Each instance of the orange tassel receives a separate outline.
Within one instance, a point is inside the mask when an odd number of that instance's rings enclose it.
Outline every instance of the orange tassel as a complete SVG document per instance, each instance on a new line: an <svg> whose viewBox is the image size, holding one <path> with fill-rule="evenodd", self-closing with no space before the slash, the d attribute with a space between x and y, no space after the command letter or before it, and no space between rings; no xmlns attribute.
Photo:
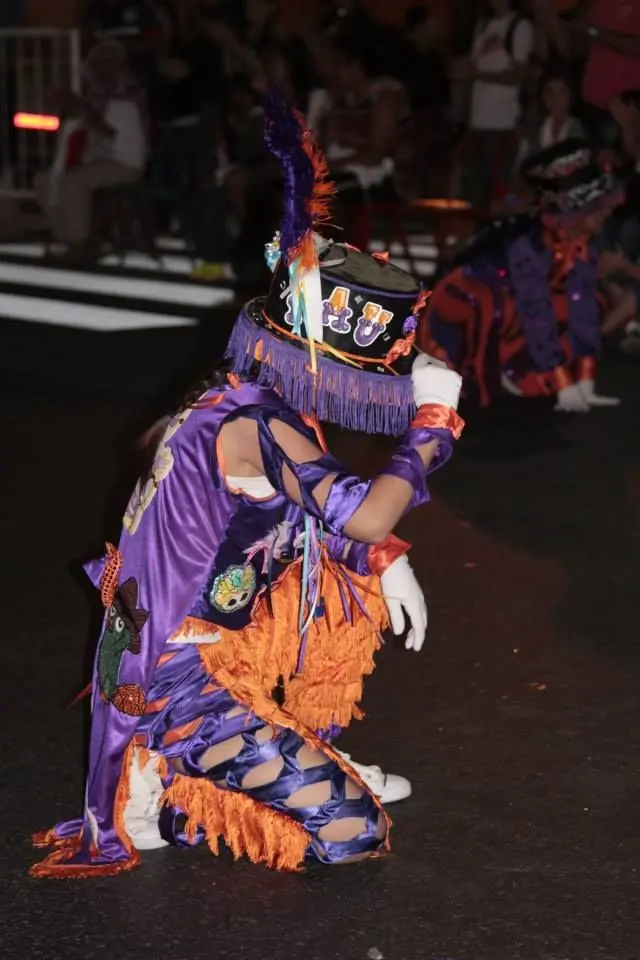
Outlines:
<svg viewBox="0 0 640 960"><path fill-rule="evenodd" d="M412 315L416 315L422 311L426 306L431 296L431 291L422 290L419 295L413 307L412 311Z"/></svg>
<svg viewBox="0 0 640 960"><path fill-rule="evenodd" d="M409 356L415 345L416 336L415 331L411 331L406 338L396 340L386 356L385 361L386 365L392 365L398 358Z"/></svg>
<svg viewBox="0 0 640 960"><path fill-rule="evenodd" d="M82 691L81 690L68 706L69 709L71 709L78 705L84 699L91 694L93 685L91 681Z"/></svg>

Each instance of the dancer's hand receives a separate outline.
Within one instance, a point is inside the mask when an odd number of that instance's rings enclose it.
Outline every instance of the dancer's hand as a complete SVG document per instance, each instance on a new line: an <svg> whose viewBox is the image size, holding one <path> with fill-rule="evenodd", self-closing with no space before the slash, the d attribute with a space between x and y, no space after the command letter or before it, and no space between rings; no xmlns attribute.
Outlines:
<svg viewBox="0 0 640 960"><path fill-rule="evenodd" d="M388 610L392 630L396 636L403 633L405 626L405 613L409 620L410 626L404 646L408 650L420 651L424 643L428 620L427 606L423 592L405 554L394 561L381 576L381 584L384 597Z"/></svg>
<svg viewBox="0 0 640 960"><path fill-rule="evenodd" d="M556 411L567 413L584 413L589 412L590 408L585 395L578 384L572 384L559 391L555 408Z"/></svg>
<svg viewBox="0 0 640 960"><path fill-rule="evenodd" d="M618 407L622 401L618 398L605 396L597 394L595 390L595 382L591 379L581 380L578 385L589 407Z"/></svg>
<svg viewBox="0 0 640 960"><path fill-rule="evenodd" d="M435 404L447 406L456 410L458 405L462 384L462 377L457 373L447 368L444 363L426 354L420 354L413 363L412 372L412 379L414 398L417 407L429 404Z"/></svg>

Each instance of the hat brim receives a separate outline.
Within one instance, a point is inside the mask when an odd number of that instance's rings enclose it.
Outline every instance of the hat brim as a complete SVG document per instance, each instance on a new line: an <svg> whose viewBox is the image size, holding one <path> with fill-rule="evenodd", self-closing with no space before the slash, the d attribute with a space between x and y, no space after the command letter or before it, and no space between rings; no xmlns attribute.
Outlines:
<svg viewBox="0 0 640 960"><path fill-rule="evenodd" d="M275 389L298 412L354 431L395 436L401 435L408 429L415 414L415 405L410 374L396 375L375 372L332 359L331 355L318 351L311 357L306 340L283 334L270 325L264 313L265 299L257 298L246 305L238 316L226 352L234 371L241 375L253 374L260 385Z"/></svg>
<svg viewBox="0 0 640 960"><path fill-rule="evenodd" d="M602 212L608 213L624 202L626 193L623 184L616 180L611 187L581 206L567 212L557 209L541 207L542 212L564 226L570 226L594 214Z"/></svg>

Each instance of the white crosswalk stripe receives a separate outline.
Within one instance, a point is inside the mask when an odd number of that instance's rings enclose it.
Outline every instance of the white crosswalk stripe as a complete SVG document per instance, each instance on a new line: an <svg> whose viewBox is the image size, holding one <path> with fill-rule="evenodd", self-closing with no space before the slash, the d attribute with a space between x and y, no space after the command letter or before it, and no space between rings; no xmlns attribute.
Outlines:
<svg viewBox="0 0 640 960"><path fill-rule="evenodd" d="M188 278L195 265L183 240L172 236L158 239L156 257L138 250L103 256L94 269L73 269L45 254L44 244L36 242L0 243L0 318L36 323L44 323L105 333L195 325L210 310L233 302L235 296L233 274L230 267L227 272L228 279L219 285L195 282ZM431 236L411 236L408 251L400 243L393 243L389 251L391 262L404 269L413 271L426 283L434 273L437 249ZM385 248L381 241L373 241L370 252L383 252Z"/></svg>
<svg viewBox="0 0 640 960"><path fill-rule="evenodd" d="M159 261L145 255L132 252L123 256L106 257L92 270L71 269L49 257L45 258L43 245L39 243L7 243L0 245L0 319L49 324L104 333L168 328L196 325L212 309L233 302L236 293L230 284L203 284L187 279L193 265L179 240L165 244L168 252Z"/></svg>

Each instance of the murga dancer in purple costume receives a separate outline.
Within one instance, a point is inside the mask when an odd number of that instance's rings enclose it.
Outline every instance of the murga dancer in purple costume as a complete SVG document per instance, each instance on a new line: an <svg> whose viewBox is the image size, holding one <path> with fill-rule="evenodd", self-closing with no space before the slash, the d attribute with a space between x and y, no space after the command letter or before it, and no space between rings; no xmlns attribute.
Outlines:
<svg viewBox="0 0 640 960"><path fill-rule="evenodd" d="M87 568L106 610L94 668L89 769L83 815L36 836L35 844L54 848L32 871L35 876L80 877L108 875L137 866L140 851L170 844L185 848L204 840L216 853L221 836L234 853L279 869L297 870L310 860L337 865L386 853L390 826L382 804L409 795L409 782L354 763L330 742L359 712L363 678L371 672L382 629L402 633L408 616L407 649L421 650L427 622L426 602L406 557L409 546L391 534L402 515L428 500L427 475L448 461L463 424L455 413L461 384L460 375L415 353L416 315L424 300L414 279L392 266L347 247L323 242L312 230L327 191L323 163L297 117L274 97L267 113L267 140L285 173L285 214L278 237L266 250L274 275L269 297L250 301L238 317L227 351L232 373L214 372L199 397L158 428L153 466L139 481L125 513L120 544ZM401 437L388 467L371 482L355 476L327 451L316 418L363 431ZM326 324L326 303L353 311L351 324ZM353 332L365 318L367 342L360 346Z"/></svg>

